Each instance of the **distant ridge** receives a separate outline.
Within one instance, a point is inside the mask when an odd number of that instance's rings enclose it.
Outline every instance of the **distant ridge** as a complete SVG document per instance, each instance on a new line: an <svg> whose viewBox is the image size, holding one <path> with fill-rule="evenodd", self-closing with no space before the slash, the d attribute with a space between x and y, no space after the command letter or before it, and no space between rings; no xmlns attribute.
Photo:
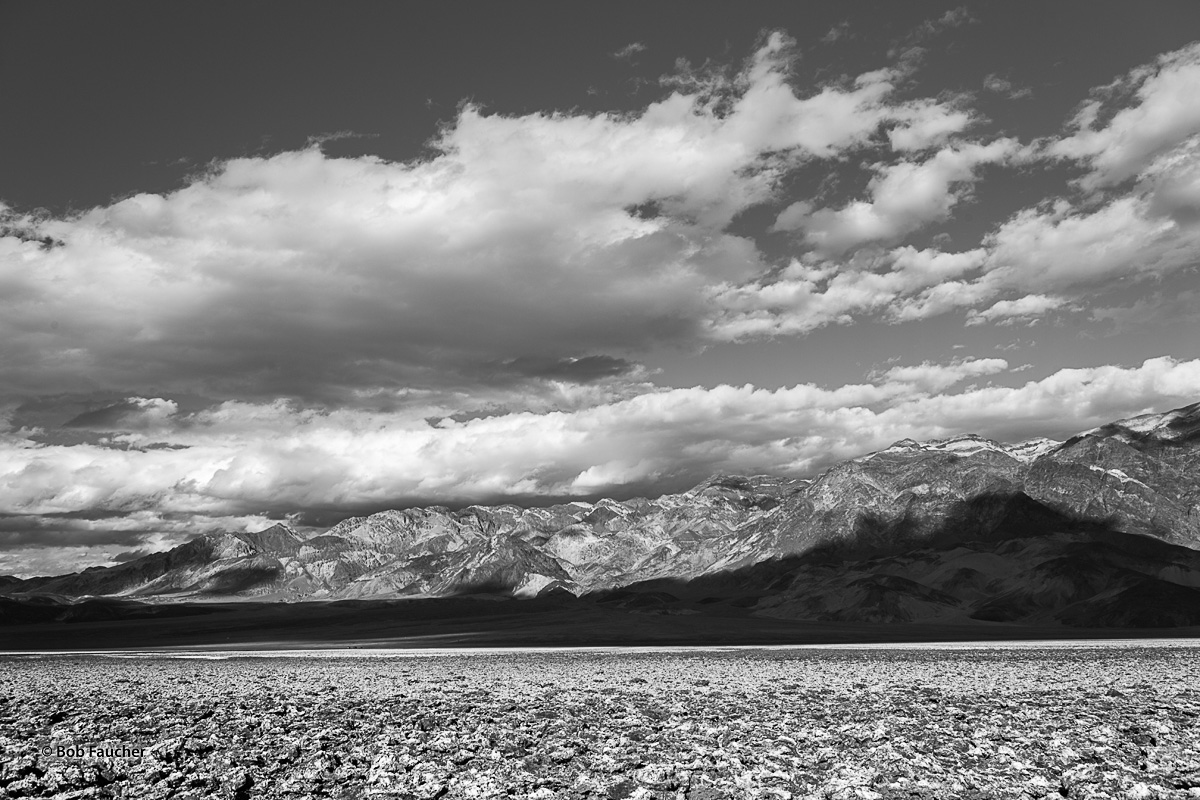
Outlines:
<svg viewBox="0 0 1200 800"><path fill-rule="evenodd" d="M649 499L566 503L549 507L473 506L457 511L436 507L392 510L346 520L317 535L303 537L282 523L258 532L215 534L113 567L54 577L22 580L0 576L0 594L21 597L113 597L160 602L204 599L317 600L489 595L527 597L558 592L599 597L616 590L661 587L670 598L710 589L749 598L756 613L775 617L863 621L1002 620L1079 625L1200 624L1200 403L1160 414L1143 415L1097 427L1062 442L1040 439L1008 446L973 435L926 442L907 440L834 466L811 481L765 476L715 476L686 492ZM1157 603L1171 606L1157 616L1146 609Z"/></svg>

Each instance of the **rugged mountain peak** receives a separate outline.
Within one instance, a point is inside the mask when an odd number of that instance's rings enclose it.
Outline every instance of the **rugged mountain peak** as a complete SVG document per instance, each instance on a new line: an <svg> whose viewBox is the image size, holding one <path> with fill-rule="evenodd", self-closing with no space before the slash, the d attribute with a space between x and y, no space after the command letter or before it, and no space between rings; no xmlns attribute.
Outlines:
<svg viewBox="0 0 1200 800"><path fill-rule="evenodd" d="M1005 446L996 441L973 434L966 434L944 439L931 441L925 444L925 448L966 455L984 451L1010 454Z"/></svg>
<svg viewBox="0 0 1200 800"><path fill-rule="evenodd" d="M234 534L235 536L250 545L258 552L277 556L284 555L294 555L303 544L304 539L287 525L280 523L260 531Z"/></svg>
<svg viewBox="0 0 1200 800"><path fill-rule="evenodd" d="M894 456L905 457L913 454L926 453L946 453L962 456L968 456L984 452L990 452L1005 455L1012 455L1008 448L996 441L973 434L964 434L944 439L921 442L908 438L895 442L885 449L871 453L853 460L860 463L882 458L890 458Z"/></svg>
<svg viewBox="0 0 1200 800"><path fill-rule="evenodd" d="M1004 446L1006 452L1026 464L1031 463L1039 457L1062 445L1059 441L1043 437L1039 437Z"/></svg>
<svg viewBox="0 0 1200 800"><path fill-rule="evenodd" d="M257 555L261 549L253 543L252 538L260 534L267 534L272 529L268 529L257 534L241 534L224 532L209 535L203 538L210 548L211 557L218 559L233 559Z"/></svg>
<svg viewBox="0 0 1200 800"><path fill-rule="evenodd" d="M1077 435L1034 461L1025 482L1027 494L1050 508L1082 519L1103 520L1105 524L1123 531L1150 536L1190 547L1200 547L1200 420L1200 403L1162 414L1148 414L1114 422Z"/></svg>
<svg viewBox="0 0 1200 800"><path fill-rule="evenodd" d="M681 500L691 501L702 496L721 498L743 504L754 504L766 500L776 500L809 484L809 480L769 476L749 476L717 474L679 496Z"/></svg>
<svg viewBox="0 0 1200 800"><path fill-rule="evenodd" d="M715 475L688 491L654 498L602 499L531 508L475 505L455 511L439 506L392 510L347 519L321 533L304 538L283 523L257 532L213 534L173 549L119 565L67 576L0 582L0 593L50 592L65 595L231 595L288 599L446 595L473 591L532 595L552 589L583 593L658 579L687 580L796 556L876 558L947 543L989 542L1101 530L1140 534L1200 550L1200 403L1163 414L1143 415L1096 428L1062 443L1042 438L1007 446L973 434L923 442L904 439L881 451L835 465L812 481L772 476ZM898 591L894 583L861 585L854 592Z"/></svg>
<svg viewBox="0 0 1200 800"><path fill-rule="evenodd" d="M1114 438L1133 444L1148 442L1163 443L1185 443L1200 438L1200 402L1188 406L1163 413L1149 413L1116 421L1082 433L1080 437L1092 436L1097 437Z"/></svg>
<svg viewBox="0 0 1200 800"><path fill-rule="evenodd" d="M882 450L871 453L853 460L856 461L861 461L870 459L881 454L910 452L924 449L922 443L916 441L910 438L906 438L897 441Z"/></svg>

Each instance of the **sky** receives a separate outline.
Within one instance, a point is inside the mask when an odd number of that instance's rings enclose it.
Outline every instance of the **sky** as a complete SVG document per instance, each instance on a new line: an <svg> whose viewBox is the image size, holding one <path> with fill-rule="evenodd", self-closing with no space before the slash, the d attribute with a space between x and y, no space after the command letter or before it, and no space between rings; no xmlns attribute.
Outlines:
<svg viewBox="0 0 1200 800"><path fill-rule="evenodd" d="M304 532L384 508L644 496L683 490L717 473L806 476L897 441L974 433L1007 442L1067 436L1117 418L1200 401L1200 4L1075 2L601 3L33 2L0 1L0 575L56 574L125 561L218 530L258 530L281 520Z"/></svg>

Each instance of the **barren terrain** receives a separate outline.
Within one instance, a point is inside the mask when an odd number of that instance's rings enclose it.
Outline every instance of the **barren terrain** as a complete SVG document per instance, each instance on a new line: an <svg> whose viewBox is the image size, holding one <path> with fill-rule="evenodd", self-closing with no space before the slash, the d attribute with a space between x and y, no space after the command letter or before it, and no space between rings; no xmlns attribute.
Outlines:
<svg viewBox="0 0 1200 800"><path fill-rule="evenodd" d="M112 656L3 656L0 665L0 797L409 797L652 798L831 797L1200 797L1200 644L1179 641L870 648L426 652ZM91 747L109 748L116 757L88 755Z"/></svg>

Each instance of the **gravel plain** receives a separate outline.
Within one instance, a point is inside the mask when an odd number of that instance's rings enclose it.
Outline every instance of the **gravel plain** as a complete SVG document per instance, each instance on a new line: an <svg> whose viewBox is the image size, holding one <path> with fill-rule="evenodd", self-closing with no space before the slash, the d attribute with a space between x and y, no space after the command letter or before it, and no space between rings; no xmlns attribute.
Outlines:
<svg viewBox="0 0 1200 800"><path fill-rule="evenodd" d="M1200 643L1192 642L1035 645L625 651L350 652L165 656L0 655L0 797L127 798L700 798L1200 798Z"/></svg>

